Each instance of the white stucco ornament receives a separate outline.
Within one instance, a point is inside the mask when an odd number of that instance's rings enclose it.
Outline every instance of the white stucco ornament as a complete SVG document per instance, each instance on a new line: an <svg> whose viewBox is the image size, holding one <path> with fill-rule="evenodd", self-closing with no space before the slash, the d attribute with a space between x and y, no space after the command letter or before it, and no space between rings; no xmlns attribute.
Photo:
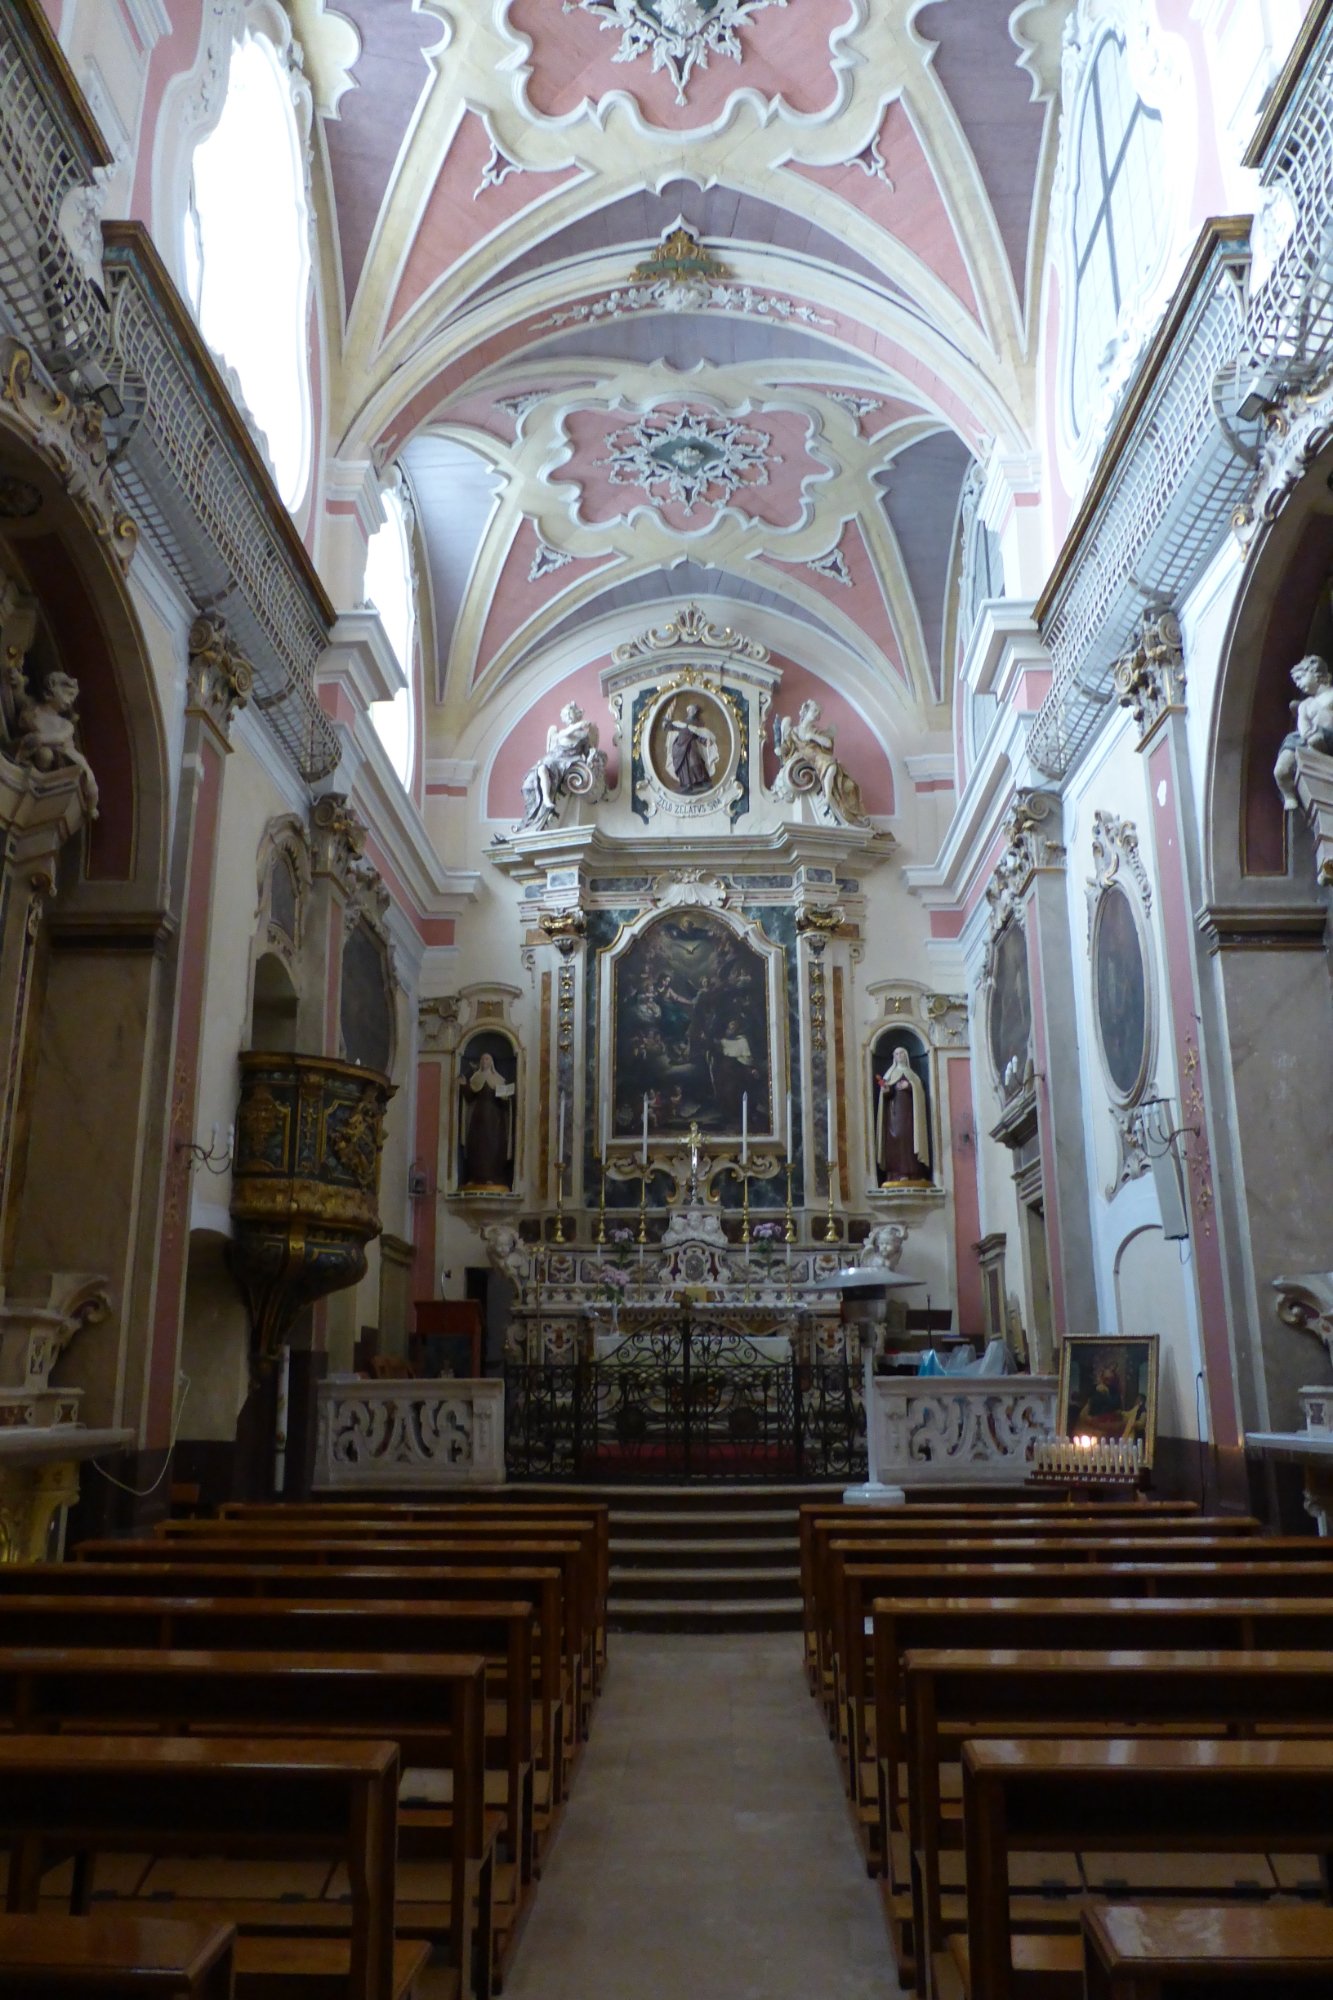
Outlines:
<svg viewBox="0 0 1333 2000"><path fill-rule="evenodd" d="M654 71L668 69L675 84L678 104L685 104L688 84L695 68L707 69L709 54L726 56L739 64L744 54L739 31L753 16L770 6L785 8L789 0L564 0L564 12L584 11L597 17L603 27L621 33L620 45L613 60L626 63L649 55Z"/></svg>
<svg viewBox="0 0 1333 2000"><path fill-rule="evenodd" d="M596 463L609 471L612 485L636 485L659 500L675 501L689 511L704 505L725 505L739 489L768 485L768 466L780 464L766 433L735 420L684 409L669 415L654 413L608 436L609 455Z"/></svg>

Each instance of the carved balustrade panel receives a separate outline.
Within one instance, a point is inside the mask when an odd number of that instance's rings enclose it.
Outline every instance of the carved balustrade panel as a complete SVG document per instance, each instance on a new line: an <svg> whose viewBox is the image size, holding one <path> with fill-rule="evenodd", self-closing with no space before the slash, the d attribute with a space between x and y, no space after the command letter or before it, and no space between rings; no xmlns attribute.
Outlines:
<svg viewBox="0 0 1333 2000"><path fill-rule="evenodd" d="M907 1485L987 1480L1010 1482L1023 1478L1036 1441L1051 1435L1055 1427L1057 1378L1041 1376L935 1378L878 1378L875 1385L875 1420L879 1427L879 1473L887 1483Z"/></svg>
<svg viewBox="0 0 1333 2000"><path fill-rule="evenodd" d="M316 1490L369 1489L411 1489L497 1483L504 1481L504 1384L499 1381L322 1382L319 1389L315 1482Z"/></svg>

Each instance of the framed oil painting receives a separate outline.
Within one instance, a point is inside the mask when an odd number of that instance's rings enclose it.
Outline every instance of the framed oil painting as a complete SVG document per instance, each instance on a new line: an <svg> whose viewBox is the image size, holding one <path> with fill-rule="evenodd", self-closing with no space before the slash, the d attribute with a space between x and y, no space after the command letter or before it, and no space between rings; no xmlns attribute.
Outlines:
<svg viewBox="0 0 1333 2000"><path fill-rule="evenodd" d="M1135 1103L1142 1094L1152 1057L1146 953L1138 913L1127 891L1116 881L1104 887L1094 909L1091 943L1094 1016L1102 1060L1115 1097L1123 1104Z"/></svg>
<svg viewBox="0 0 1333 2000"><path fill-rule="evenodd" d="M1026 932L1016 920L1007 926L995 944L988 1009L988 1036L991 1058L997 1082L1007 1091L1011 1078L1019 1079L1025 1071L1030 1050L1032 1019Z"/></svg>
<svg viewBox="0 0 1333 2000"><path fill-rule="evenodd" d="M649 1141L684 1139L695 1120L707 1140L735 1140L740 1135L744 1099L751 1140L775 1139L776 1078L785 1045L780 1007L782 951L753 926L708 908L681 906L628 929L602 956L602 1088L603 1144L611 1149L641 1145L646 1098Z"/></svg>
<svg viewBox="0 0 1333 2000"><path fill-rule="evenodd" d="M1157 1424L1157 1395L1160 1336L1154 1335L1132 1336L1066 1336L1060 1343L1056 1434L1063 1437L1091 1436L1101 1440L1138 1440L1142 1445L1145 1466L1153 1465Z"/></svg>

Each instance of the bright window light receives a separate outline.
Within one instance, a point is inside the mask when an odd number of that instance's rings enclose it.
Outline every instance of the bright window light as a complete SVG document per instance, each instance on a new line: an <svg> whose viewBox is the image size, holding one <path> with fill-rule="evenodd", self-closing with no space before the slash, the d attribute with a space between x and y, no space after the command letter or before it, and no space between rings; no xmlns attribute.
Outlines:
<svg viewBox="0 0 1333 2000"><path fill-rule="evenodd" d="M1076 148L1077 176L1073 205L1073 247L1075 274L1070 401L1075 430L1082 431L1123 309L1137 297L1160 252L1167 208L1163 193L1164 158L1161 114L1143 105L1130 81L1123 43L1108 34L1097 51L1082 99Z"/></svg>
<svg viewBox="0 0 1333 2000"><path fill-rule="evenodd" d="M398 493L389 487L381 494L386 518L369 540L365 576L365 595L378 609L383 627L409 685L391 700L370 704L369 716L405 788L410 785L413 757L412 667L415 626L413 575L405 511Z"/></svg>
<svg viewBox="0 0 1333 2000"><path fill-rule="evenodd" d="M311 420L307 357L307 322L310 264L301 142L283 68L270 42L247 34L233 50L224 105L218 124L194 151L191 211L186 218L186 267L197 294L200 327L210 346L235 370L245 402L265 435L279 493L289 509L300 503L309 477Z"/></svg>

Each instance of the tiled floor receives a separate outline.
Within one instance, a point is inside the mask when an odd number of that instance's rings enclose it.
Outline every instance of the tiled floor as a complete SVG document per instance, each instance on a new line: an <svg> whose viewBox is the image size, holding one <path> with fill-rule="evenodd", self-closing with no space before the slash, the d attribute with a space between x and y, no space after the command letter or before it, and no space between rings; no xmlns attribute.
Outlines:
<svg viewBox="0 0 1333 2000"><path fill-rule="evenodd" d="M866 1876L839 1786L833 1754L803 1680L797 1637L614 1636L606 1689L594 1715L593 1733L506 1988L506 2000L890 2000L897 1989L877 1889Z"/></svg>

